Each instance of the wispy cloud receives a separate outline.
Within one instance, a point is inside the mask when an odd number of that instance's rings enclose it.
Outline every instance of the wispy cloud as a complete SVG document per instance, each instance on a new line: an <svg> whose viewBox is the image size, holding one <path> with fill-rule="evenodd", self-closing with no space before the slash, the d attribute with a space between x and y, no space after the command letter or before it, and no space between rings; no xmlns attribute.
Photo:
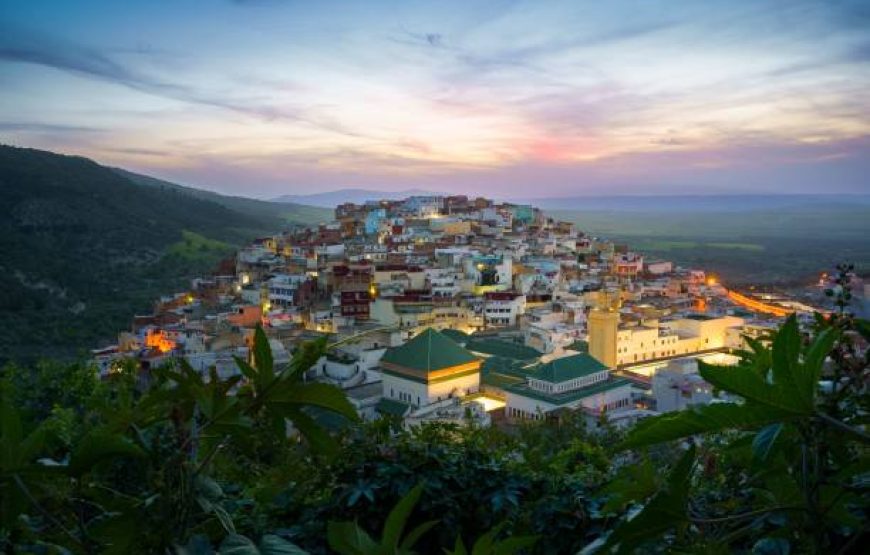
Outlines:
<svg viewBox="0 0 870 555"><path fill-rule="evenodd" d="M41 36L34 32L23 33L8 29L0 29L0 61L35 64L123 86L136 91L187 103L221 109L268 121L287 120L307 124L323 130L345 135L357 135L358 133L323 115L316 114L304 107L261 104L252 99L210 95L193 87L160 79L130 68L98 49L51 37Z"/></svg>
<svg viewBox="0 0 870 555"><path fill-rule="evenodd" d="M37 122L0 121L0 131L15 132L52 133L69 133L73 134L86 133L97 133L104 132L107 130L94 127L77 125L54 124Z"/></svg>
<svg viewBox="0 0 870 555"><path fill-rule="evenodd" d="M297 178L323 186L411 184L435 178L455 180L456 188L484 185L497 188L541 177L546 186L572 188L578 180L614 184L613 175L640 180L673 175L673 167L762 170L765 154L770 165L798 165L800 159L779 153L812 152L813 163L856 165L853 145L828 151L821 148L870 135L870 101L864 93L870 85L870 8L865 1L753 1L669 2L665 11L658 4L503 1L480 3L447 0L435 8L424 4L371 2L330 5L279 0L228 0L210 5L208 16L186 4L127 4L99 13L57 4L50 18L36 19L29 10L13 7L0 25L0 131L15 139L137 165L137 169L177 167L219 180L258 183ZM209 167L234 168L226 177Z"/></svg>

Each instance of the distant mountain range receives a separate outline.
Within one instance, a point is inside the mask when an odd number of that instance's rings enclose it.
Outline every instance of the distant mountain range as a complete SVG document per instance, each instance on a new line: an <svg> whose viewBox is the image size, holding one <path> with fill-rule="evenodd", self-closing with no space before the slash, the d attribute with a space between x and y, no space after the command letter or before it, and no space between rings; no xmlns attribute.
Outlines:
<svg viewBox="0 0 870 555"><path fill-rule="evenodd" d="M732 195L595 196L582 197L518 199L512 202L531 204L545 210L569 210L595 212L691 213L730 213L778 210L815 210L821 206L870 207L870 195L761 195L739 194Z"/></svg>
<svg viewBox="0 0 870 555"><path fill-rule="evenodd" d="M287 203L293 203L312 206L325 207L331 209L340 204L348 202L360 204L370 200L400 200L412 196L444 195L447 193L440 193L429 191L413 189L401 191L383 191L360 189L343 189L334 191L301 195L283 195L273 199L272 202Z"/></svg>
<svg viewBox="0 0 870 555"><path fill-rule="evenodd" d="M507 198L497 199L520 204L530 204L545 210L570 210L594 212L695 213L701 212L734 213L785 209L790 210L815 209L821 206L870 207L870 195L795 195L745 194L723 195L617 195L523 198ZM444 195L448 194L416 189L397 191L382 191L363 189L342 189L334 191L301 195L284 195L271 200L275 203L292 203L331 209L340 204L347 202L360 204L370 200L398 200L417 195ZM469 198L481 193L468 193Z"/></svg>
<svg viewBox="0 0 870 555"><path fill-rule="evenodd" d="M189 287L190 278L210 273L222 258L232 255L235 248L260 235L271 234L295 224L312 224L332 218L332 210L218 195L118 169L104 167L87 158L61 155L39 150L0 146L0 322L0 364L9 359L31 360L37 356L69 357L78 349L96 348L101 341L110 340L126 326L134 313L146 312L157 297Z"/></svg>

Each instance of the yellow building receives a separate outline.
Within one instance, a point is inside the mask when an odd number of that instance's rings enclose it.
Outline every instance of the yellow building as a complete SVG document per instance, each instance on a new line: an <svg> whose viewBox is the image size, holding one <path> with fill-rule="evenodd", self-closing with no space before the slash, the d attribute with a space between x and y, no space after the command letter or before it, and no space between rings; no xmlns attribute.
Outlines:
<svg viewBox="0 0 870 555"><path fill-rule="evenodd" d="M617 366L617 334L620 318L618 309L619 305L618 292L601 292L597 295L596 306L589 312L587 324L589 339L589 354L605 365L611 368Z"/></svg>

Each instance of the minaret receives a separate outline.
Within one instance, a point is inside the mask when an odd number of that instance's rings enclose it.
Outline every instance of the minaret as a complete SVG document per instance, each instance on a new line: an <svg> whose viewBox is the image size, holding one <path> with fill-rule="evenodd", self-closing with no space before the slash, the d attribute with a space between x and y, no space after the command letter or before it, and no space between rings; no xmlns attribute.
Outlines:
<svg viewBox="0 0 870 555"><path fill-rule="evenodd" d="M608 367L613 368L617 365L616 351L617 347L617 331L620 318L619 313L619 291L599 291L596 305L590 312L588 318L589 354Z"/></svg>

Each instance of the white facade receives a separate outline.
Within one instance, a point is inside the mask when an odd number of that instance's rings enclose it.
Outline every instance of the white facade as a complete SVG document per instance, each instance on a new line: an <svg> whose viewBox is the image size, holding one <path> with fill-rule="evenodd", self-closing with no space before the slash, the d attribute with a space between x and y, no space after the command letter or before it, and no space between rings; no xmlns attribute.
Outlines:
<svg viewBox="0 0 870 555"><path fill-rule="evenodd" d="M463 397L469 394L478 392L480 388L480 376L479 371L469 375L457 377L429 384L385 373L383 375L383 397L402 402L417 407L424 406L453 397Z"/></svg>
<svg viewBox="0 0 870 555"><path fill-rule="evenodd" d="M733 316L724 316L719 318L703 317L687 317L660 323L656 321L650 322L646 325L622 328L617 331L616 352L616 360L618 365L628 364L730 347L734 340L734 331L742 327L744 320Z"/></svg>
<svg viewBox="0 0 870 555"><path fill-rule="evenodd" d="M615 388L592 394L586 397L579 397L569 402L558 404L545 401L510 390L506 391L506 416L510 418L531 419L542 419L547 413L560 408L581 409L598 412L603 410L616 411L631 407L631 385L627 383Z"/></svg>
<svg viewBox="0 0 870 555"><path fill-rule="evenodd" d="M507 299L499 298L486 298L484 302L484 316L486 325L499 326L513 326L517 324L517 318L525 312L526 297L523 295L517 295Z"/></svg>
<svg viewBox="0 0 870 555"><path fill-rule="evenodd" d="M697 372L697 359L677 359L669 363L667 367L657 371L652 378L652 392L656 402L656 411L661 412L667 412L681 410L690 406L710 403L713 399L713 387L705 381Z"/></svg>

